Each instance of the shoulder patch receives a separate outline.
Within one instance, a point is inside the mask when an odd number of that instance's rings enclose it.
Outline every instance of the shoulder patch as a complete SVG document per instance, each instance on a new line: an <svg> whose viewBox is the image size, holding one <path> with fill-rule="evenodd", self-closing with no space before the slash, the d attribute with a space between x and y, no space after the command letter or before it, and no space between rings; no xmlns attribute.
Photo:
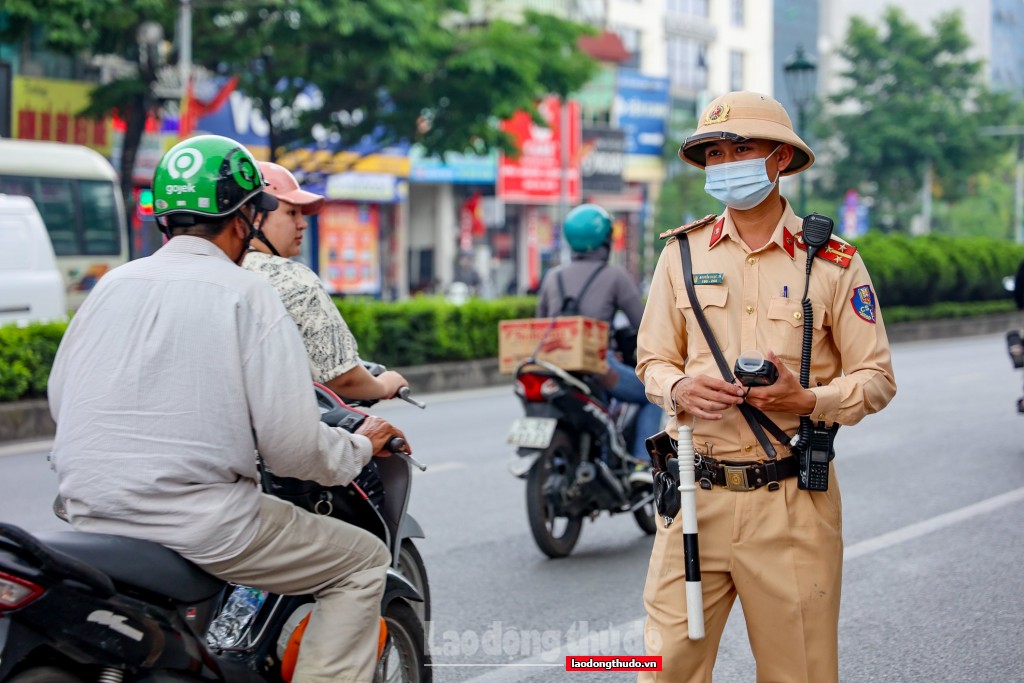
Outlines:
<svg viewBox="0 0 1024 683"><path fill-rule="evenodd" d="M830 238L828 244L816 253L817 257L844 268L848 268L857 250L855 246L834 238ZM807 251L807 246L803 240L802 231L797 233L794 237L797 246L802 250Z"/></svg>
<svg viewBox="0 0 1024 683"><path fill-rule="evenodd" d="M660 239L667 239L713 223L719 217L714 214L709 214L703 218L671 230L660 233Z"/></svg>
<svg viewBox="0 0 1024 683"><path fill-rule="evenodd" d="M870 285L863 285L855 288L850 301L857 316L868 323L876 324L876 298Z"/></svg>

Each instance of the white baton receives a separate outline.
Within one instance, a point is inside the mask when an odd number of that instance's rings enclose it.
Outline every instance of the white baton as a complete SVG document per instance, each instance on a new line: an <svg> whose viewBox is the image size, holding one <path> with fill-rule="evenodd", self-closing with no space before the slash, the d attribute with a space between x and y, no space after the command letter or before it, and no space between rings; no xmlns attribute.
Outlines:
<svg viewBox="0 0 1024 683"><path fill-rule="evenodd" d="M679 483L684 551L688 635L691 640L702 640L705 635L697 521L696 502L695 461L691 428L680 426L678 430L678 445Z"/></svg>

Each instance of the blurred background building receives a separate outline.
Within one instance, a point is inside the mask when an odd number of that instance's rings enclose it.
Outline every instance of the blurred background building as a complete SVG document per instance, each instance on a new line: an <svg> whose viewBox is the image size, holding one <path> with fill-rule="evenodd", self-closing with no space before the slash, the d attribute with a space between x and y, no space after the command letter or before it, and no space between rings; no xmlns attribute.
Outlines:
<svg viewBox="0 0 1024 683"><path fill-rule="evenodd" d="M516 116L501 124L521 143L522 156L448 154L430 159L415 144L380 148L371 140L350 149L336 149L326 141L287 151L277 161L292 169L307 188L327 195L329 202L310 230L301 258L317 271L332 292L400 299L416 292L443 292L457 279L479 279L473 289L484 297L534 290L545 270L566 257L559 226L567 209L589 200L607 207L615 216L614 257L640 280L652 269L655 231L655 206L666 179L686 172L674 153L710 99L731 90L748 89L772 94L786 105L800 128L802 113L835 89L841 66L837 52L853 15L877 21L888 6L897 5L913 20L925 24L942 12L960 11L976 55L987 63L987 79L995 88L1024 93L1024 0L498 0L473 0L464 21L479 22L520 17L525 10L546 12L592 25L598 32L580 45L602 65L594 79L567 103L551 98L540 106L545 127ZM87 63L40 49L37 40L15 45L0 44L0 135L84 143L116 161L123 124L111 115L99 125L75 126L75 113L87 104L89 88L118 63ZM267 124L258 108L225 77L201 82L195 94L198 111L192 133L215 133L237 138L261 156L267 156ZM133 257L151 253L160 243L145 204L147 184L158 157L179 138L177 121L150 120L133 174L139 197L132 240ZM65 119L62 125L42 124L51 115Z"/></svg>

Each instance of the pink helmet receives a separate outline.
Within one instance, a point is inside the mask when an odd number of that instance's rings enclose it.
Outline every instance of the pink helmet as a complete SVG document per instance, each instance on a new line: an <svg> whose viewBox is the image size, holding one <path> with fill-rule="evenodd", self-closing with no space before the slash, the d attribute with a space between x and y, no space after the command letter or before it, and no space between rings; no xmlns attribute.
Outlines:
<svg viewBox="0 0 1024 683"><path fill-rule="evenodd" d="M270 162L259 162L260 171L267 185L265 191L279 200L299 206L303 215L316 214L322 207L325 200L323 196L303 190L299 186L298 182L290 171L281 165Z"/></svg>

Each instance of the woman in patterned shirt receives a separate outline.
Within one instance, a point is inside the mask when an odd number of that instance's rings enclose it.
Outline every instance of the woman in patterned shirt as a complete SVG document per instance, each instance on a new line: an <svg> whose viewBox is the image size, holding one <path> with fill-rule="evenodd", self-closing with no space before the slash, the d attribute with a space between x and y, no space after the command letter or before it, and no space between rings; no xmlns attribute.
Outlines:
<svg viewBox="0 0 1024 683"><path fill-rule="evenodd" d="M299 254L304 231L307 226L306 216L317 213L325 202L322 196L302 190L291 172L277 164L260 161L260 170L268 184L265 191L279 199L279 208L268 214L242 265L246 268L264 277L278 292L287 310L298 326L306 349L314 381L323 384L340 396L351 399L392 399L407 383L400 373L388 370L375 378L362 364L358 354L357 342L317 275L305 265L289 259Z"/></svg>

